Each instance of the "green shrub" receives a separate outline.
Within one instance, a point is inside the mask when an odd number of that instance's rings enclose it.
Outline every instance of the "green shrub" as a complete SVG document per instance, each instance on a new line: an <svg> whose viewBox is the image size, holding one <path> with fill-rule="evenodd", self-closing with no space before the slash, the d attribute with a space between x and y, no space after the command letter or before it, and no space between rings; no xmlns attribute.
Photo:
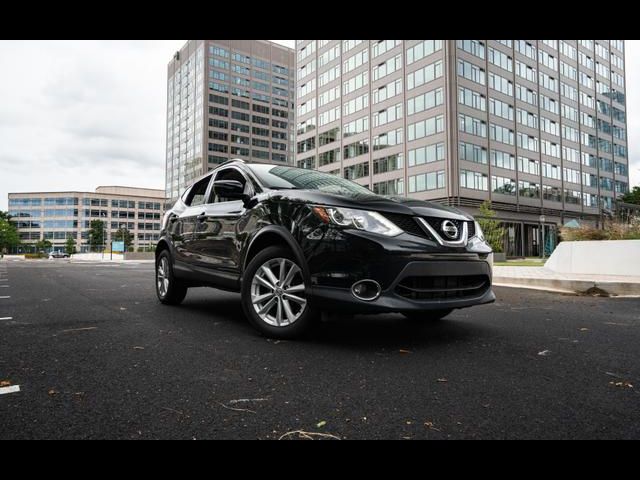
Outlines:
<svg viewBox="0 0 640 480"><path fill-rule="evenodd" d="M475 218L482 229L486 241L495 253L502 253L505 233L505 228L502 226L500 221L495 219L496 212L492 210L490 202L484 200L479 209L481 214Z"/></svg>
<svg viewBox="0 0 640 480"><path fill-rule="evenodd" d="M23 256L25 256L25 259L33 259L48 258L48 256L44 254L38 253L27 253Z"/></svg>
<svg viewBox="0 0 640 480"><path fill-rule="evenodd" d="M640 223L633 223L629 224L621 223L607 223L604 229L600 229L589 226L583 226L579 228L570 228L562 227L560 231L562 240L567 241L608 240L623 240L640 239Z"/></svg>

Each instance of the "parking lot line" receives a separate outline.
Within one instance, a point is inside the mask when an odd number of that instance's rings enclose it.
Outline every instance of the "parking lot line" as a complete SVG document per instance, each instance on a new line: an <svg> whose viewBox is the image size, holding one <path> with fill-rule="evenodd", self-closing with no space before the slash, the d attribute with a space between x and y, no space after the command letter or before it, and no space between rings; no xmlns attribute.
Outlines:
<svg viewBox="0 0 640 480"><path fill-rule="evenodd" d="M5 394L19 392L20 390L20 386L18 385L14 385L12 386L4 387L0 387L0 395Z"/></svg>
<svg viewBox="0 0 640 480"><path fill-rule="evenodd" d="M3 320L12 320L13 317L0 317L0 321Z"/></svg>
<svg viewBox="0 0 640 480"><path fill-rule="evenodd" d="M8 299L12 297L9 296L0 296L0 299Z"/></svg>

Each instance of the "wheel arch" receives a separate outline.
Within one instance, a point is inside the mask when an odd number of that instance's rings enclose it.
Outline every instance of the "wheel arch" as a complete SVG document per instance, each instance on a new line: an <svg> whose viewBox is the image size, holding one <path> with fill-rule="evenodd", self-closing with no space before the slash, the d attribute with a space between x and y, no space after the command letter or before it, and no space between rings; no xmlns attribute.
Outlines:
<svg viewBox="0 0 640 480"><path fill-rule="evenodd" d="M155 252L155 259L157 260L158 257L162 251L166 250L170 252L171 254L171 249L166 239L160 239L156 247Z"/></svg>
<svg viewBox="0 0 640 480"><path fill-rule="evenodd" d="M242 263L242 274L249 263L261 250L270 246L279 245L284 246L290 249L302 268L306 283L310 284L310 275L308 266L302 250L300 246L290 232L283 227L274 225L270 225L261 229L248 243Z"/></svg>

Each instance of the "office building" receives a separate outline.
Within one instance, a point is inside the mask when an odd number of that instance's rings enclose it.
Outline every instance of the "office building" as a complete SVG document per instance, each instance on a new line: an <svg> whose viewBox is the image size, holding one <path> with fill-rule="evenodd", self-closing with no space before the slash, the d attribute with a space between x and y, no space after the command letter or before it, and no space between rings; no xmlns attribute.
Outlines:
<svg viewBox="0 0 640 480"><path fill-rule="evenodd" d="M556 227L572 219L596 224L614 208L615 199L628 190L628 161L625 86L625 44L620 40L296 40L296 165L329 172L354 180L377 193L404 195L453 205L476 215L483 200L489 200L506 227L505 250L508 256L540 255L541 225L545 224L546 252L553 250Z"/></svg>
<svg viewBox="0 0 640 480"><path fill-rule="evenodd" d="M284 165L293 163L294 122L293 117L295 56L293 49L262 40L190 40L168 63L167 90L166 198L172 202L197 177L224 161L233 158L262 162L271 162Z"/></svg>
<svg viewBox="0 0 640 480"><path fill-rule="evenodd" d="M67 238L74 238L77 252L86 252L90 250L89 237L90 224L92 220L103 220L105 228L106 245L107 249L117 230L124 227L133 235L133 249L154 247L159 238L165 197L163 190L117 186L100 186L93 192L50 192L8 193L9 214L18 229L23 251L34 251L36 243L41 240L49 240L55 250L64 250Z"/></svg>

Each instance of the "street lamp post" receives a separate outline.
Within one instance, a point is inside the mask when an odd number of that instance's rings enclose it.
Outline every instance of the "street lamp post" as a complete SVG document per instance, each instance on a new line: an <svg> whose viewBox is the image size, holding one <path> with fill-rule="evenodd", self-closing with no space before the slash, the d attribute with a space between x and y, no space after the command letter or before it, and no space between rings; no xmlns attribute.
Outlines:
<svg viewBox="0 0 640 480"><path fill-rule="evenodd" d="M542 242L542 260L544 260L545 256L545 231L544 224L546 220L546 218L544 215L540 215L539 219L541 224Z"/></svg>
<svg viewBox="0 0 640 480"><path fill-rule="evenodd" d="M122 233L122 239L124 242L124 252L122 253L126 253L127 247L126 241L126 237L124 231L127 225L126 223L122 223L120 224L119 225L120 230Z"/></svg>
<svg viewBox="0 0 640 480"><path fill-rule="evenodd" d="M104 258L104 251L106 248L107 234L106 223L107 222L103 223L103 245L102 258Z"/></svg>

